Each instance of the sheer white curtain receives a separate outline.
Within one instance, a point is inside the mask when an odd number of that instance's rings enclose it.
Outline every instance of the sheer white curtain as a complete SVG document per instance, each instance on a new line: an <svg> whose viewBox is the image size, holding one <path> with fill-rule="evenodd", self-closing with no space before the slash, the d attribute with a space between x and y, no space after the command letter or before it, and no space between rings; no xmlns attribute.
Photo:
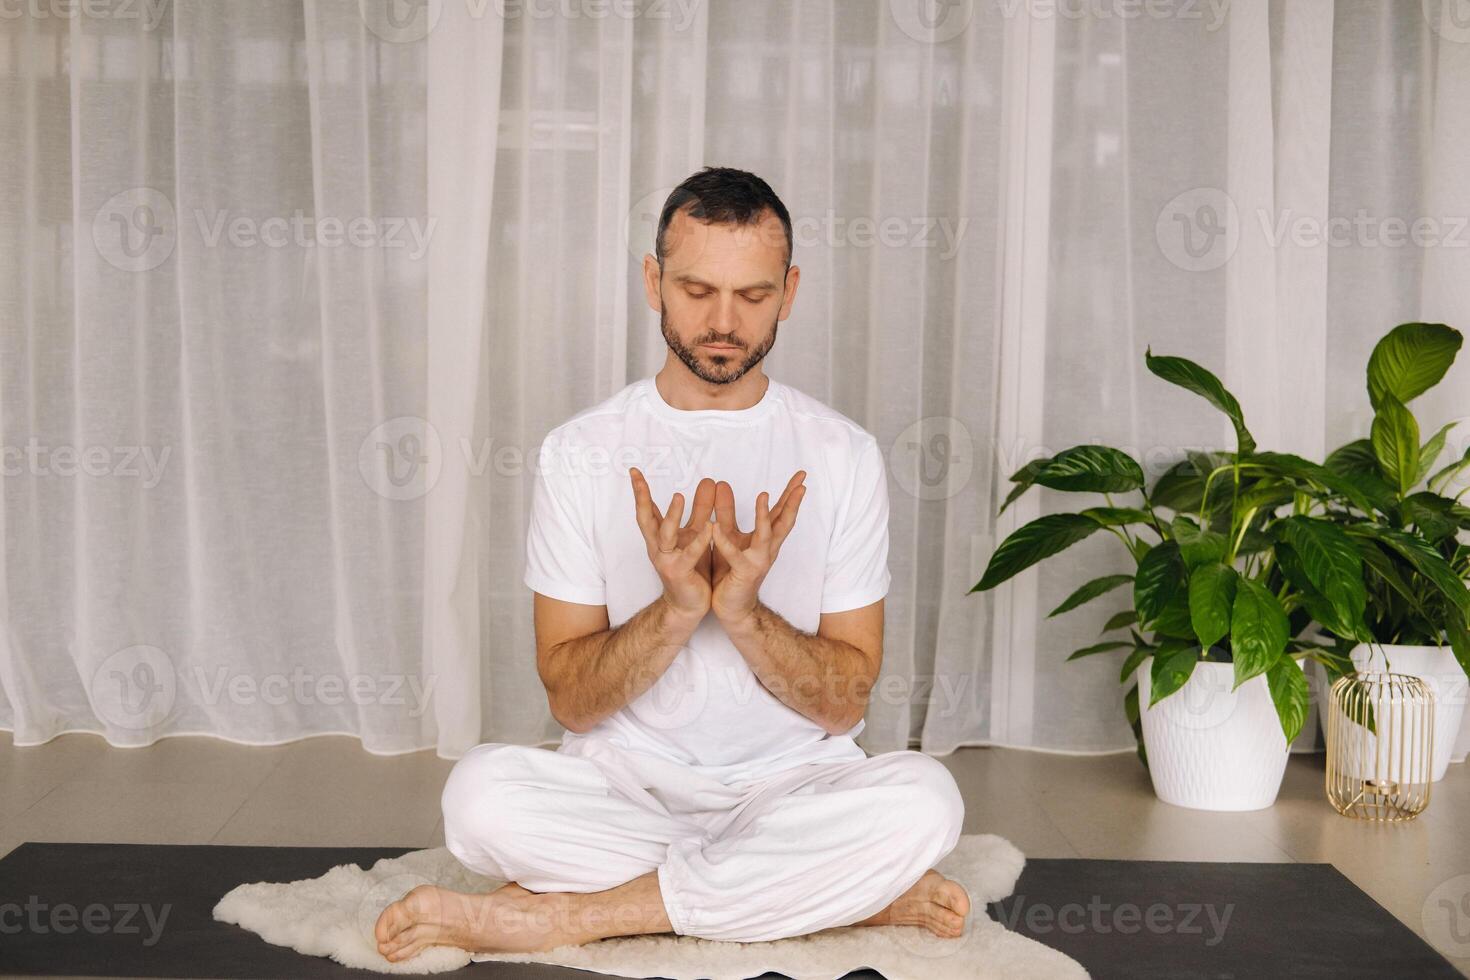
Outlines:
<svg viewBox="0 0 1470 980"><path fill-rule="evenodd" d="M859 420L888 448L892 517L885 671L863 735L868 750L994 743L1083 752L1130 748L1114 664L1063 660L1092 637L1109 607L1042 620L1081 576L1117 568L1123 556L1101 539L990 594L968 594L994 545L1021 521L1074 502L1036 491L997 520L1006 475L1033 455L1089 440L1134 448L1154 472L1186 447L1228 443L1219 418L1141 370L1143 347L1197 358L1226 376L1263 444L1315 455L1367 430L1361 370L1373 340L1393 323L1420 318L1470 326L1464 168L1470 146L1470 30L1436 3L1203 4L843 2L495 3L490 0L186 0L0 5L0 424L6 463L0 512L0 721L22 745L81 729L129 746L184 732L262 743L343 731L381 754L430 747L451 758L481 739L536 743L557 738L535 671L529 595L519 581L534 454L547 428L660 366L664 347L635 277L664 195L706 162L750 169L769 179L793 212L803 286L766 369ZM1420 413L1426 425L1468 413L1462 367ZM1388 219L1436 223L1433 240L1385 245ZM1310 229L1362 212L1348 239L1314 244Z"/></svg>

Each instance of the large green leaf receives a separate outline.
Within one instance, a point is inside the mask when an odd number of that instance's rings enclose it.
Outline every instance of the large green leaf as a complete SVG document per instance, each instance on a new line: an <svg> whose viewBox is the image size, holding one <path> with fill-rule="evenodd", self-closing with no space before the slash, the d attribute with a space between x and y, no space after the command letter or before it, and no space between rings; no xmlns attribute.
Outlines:
<svg viewBox="0 0 1470 980"><path fill-rule="evenodd" d="M1255 676L1266 672L1283 652L1289 637L1289 620L1275 595L1252 579L1240 578L1232 610L1231 643L1234 665L1234 687Z"/></svg>
<svg viewBox="0 0 1470 980"><path fill-rule="evenodd" d="M1035 483L1057 490L1107 493L1131 491L1142 488L1146 479L1139 464L1126 454L1110 447L1097 445L1083 445L1067 449L1056 455L1034 473L1033 478Z"/></svg>
<svg viewBox="0 0 1470 980"><path fill-rule="evenodd" d="M1079 513L1094 520L1104 527L1111 527L1137 523L1152 524L1153 518L1148 512L1138 508L1124 507L1111 507L1104 506L1085 509Z"/></svg>
<svg viewBox="0 0 1470 980"><path fill-rule="evenodd" d="M1199 658L1199 649L1192 645L1162 647L1155 652L1151 670L1150 708L1165 697L1179 690L1189 679Z"/></svg>
<svg viewBox="0 0 1470 980"><path fill-rule="evenodd" d="M1040 517L1019 528L1006 538L992 556L982 578L970 591L983 591L993 588L1034 564L1069 547L1100 529L1098 522L1077 514L1062 513Z"/></svg>
<svg viewBox="0 0 1470 980"><path fill-rule="evenodd" d="M1314 621L1336 636L1370 639L1360 617L1356 620L1345 618L1343 613L1318 590L1292 546L1284 540L1276 541L1274 553L1277 565L1288 582L1297 590L1300 603Z"/></svg>
<svg viewBox="0 0 1470 980"><path fill-rule="evenodd" d="M1114 650L1133 647L1132 643L1128 641L1106 641L1082 648L1073 652L1067 659L1071 661Z"/></svg>
<svg viewBox="0 0 1470 980"><path fill-rule="evenodd" d="M1194 632L1204 650L1208 650L1229 632L1231 611L1236 593L1238 575L1234 569L1217 561L1196 567L1191 571L1188 586L1189 609Z"/></svg>
<svg viewBox="0 0 1470 980"><path fill-rule="evenodd" d="M1170 523L1170 530L1179 547L1181 555L1187 567L1193 568L1204 563L1219 561L1225 556L1228 546L1227 537L1219 532L1201 529L1190 517L1179 515Z"/></svg>
<svg viewBox="0 0 1470 980"><path fill-rule="evenodd" d="M1135 673L1142 662L1155 651L1152 647L1145 646L1135 646L1120 668L1119 683L1125 683Z"/></svg>
<svg viewBox="0 0 1470 980"><path fill-rule="evenodd" d="M1436 492L1442 492L1446 484L1470 464L1470 448L1467 448L1465 454L1457 460L1449 464L1429 478L1429 488Z"/></svg>
<svg viewBox="0 0 1470 980"><path fill-rule="evenodd" d="M1467 624L1463 619L1451 616L1446 624L1446 631L1454 654L1463 671L1470 677L1470 630L1467 630Z"/></svg>
<svg viewBox="0 0 1470 980"><path fill-rule="evenodd" d="M1458 424L1453 421L1442 426L1425 444L1420 450L1417 470L1414 482L1415 486L1427 477L1443 450L1449 431Z"/></svg>
<svg viewBox="0 0 1470 980"><path fill-rule="evenodd" d="M1133 625L1137 622L1137 614L1135 609L1126 609L1114 614L1105 624L1103 628L1104 632L1110 631Z"/></svg>
<svg viewBox="0 0 1470 980"><path fill-rule="evenodd" d="M1362 522L1345 526L1344 530L1351 534L1370 537L1382 542L1399 554L1422 576L1426 579L1464 616L1470 616L1470 594L1461 578L1444 558L1420 536L1374 523Z"/></svg>
<svg viewBox="0 0 1470 980"><path fill-rule="evenodd" d="M1396 486L1401 494L1406 495L1416 483L1419 468L1420 431L1414 415L1391 394L1385 394L1374 418L1371 428L1371 439L1379 465L1388 481Z"/></svg>
<svg viewBox="0 0 1470 980"><path fill-rule="evenodd" d="M1367 368L1367 384L1372 404L1377 411L1387 395L1405 404L1438 383L1453 363L1462 343L1462 334L1447 325L1434 323L1405 323L1394 328L1379 341L1370 356Z"/></svg>
<svg viewBox="0 0 1470 980"><path fill-rule="evenodd" d="M1375 511L1384 515L1393 515L1397 513L1399 504L1399 495L1397 487L1391 485L1379 475L1375 458L1375 469L1373 473L1363 472L1335 476L1342 495L1355 502L1366 516L1372 517ZM1361 506L1363 499L1370 505L1366 508ZM1346 492L1350 490L1357 495L1356 499Z"/></svg>
<svg viewBox="0 0 1470 980"><path fill-rule="evenodd" d="M1255 442L1245 425L1239 402L1223 385L1215 375L1195 362L1183 358L1168 356L1153 356L1150 348L1146 353L1146 365L1151 372L1162 379L1200 395L1228 416L1235 430L1239 453L1254 453Z"/></svg>
<svg viewBox="0 0 1470 980"><path fill-rule="evenodd" d="M1005 499L998 513L1002 513L1029 488L1035 483L1035 475L1050 461L1050 457L1030 461L1010 476L1009 480L1015 485Z"/></svg>
<svg viewBox="0 0 1470 980"><path fill-rule="evenodd" d="M1207 522L1227 524L1233 495L1233 481L1221 475L1210 481L1209 477L1217 468L1228 468L1234 458L1232 454L1216 454L1190 453L1186 459L1174 464L1159 477L1148 495L1153 506L1178 512L1197 513L1204 507ZM1208 481L1210 498L1206 507L1203 497Z"/></svg>
<svg viewBox="0 0 1470 980"><path fill-rule="evenodd" d="M1303 516L1292 516L1277 524L1279 532L1292 547L1312 585L1337 611L1339 622L1353 627L1355 633L1362 620L1367 601L1361 556L1351 539L1336 524Z"/></svg>
<svg viewBox="0 0 1470 980"><path fill-rule="evenodd" d="M1404 578L1395 560L1375 541L1367 537L1354 536L1352 540L1356 543L1364 564L1390 588L1405 600L1406 604L1422 617L1428 618L1430 614L1423 605L1419 596Z"/></svg>
<svg viewBox="0 0 1470 980"><path fill-rule="evenodd" d="M1176 598L1184 598L1186 570L1177 544L1171 540L1154 546L1140 561L1134 580L1134 605L1141 623L1147 625L1157 619Z"/></svg>
<svg viewBox="0 0 1470 980"><path fill-rule="evenodd" d="M1133 580L1133 576L1126 574L1114 574L1093 579L1077 589L1049 614L1048 618L1056 616L1071 610Z"/></svg>
<svg viewBox="0 0 1470 980"><path fill-rule="evenodd" d="M1292 484L1275 480L1257 480L1241 492L1237 509L1241 512L1256 509L1273 513L1280 507L1293 502L1298 491Z"/></svg>
<svg viewBox="0 0 1470 980"><path fill-rule="evenodd" d="M1283 655L1266 671L1268 688L1277 712L1287 743L1292 742L1301 730L1307 716L1310 693L1303 669L1290 657Z"/></svg>
<svg viewBox="0 0 1470 980"><path fill-rule="evenodd" d="M1345 477L1325 467L1292 454L1271 452L1253 454L1248 461L1252 467L1259 467L1278 477L1318 486L1341 494L1366 513L1373 511L1372 501L1360 491L1352 478Z"/></svg>
<svg viewBox="0 0 1470 980"><path fill-rule="evenodd" d="M1367 439L1358 439L1341 446L1330 454L1324 462L1326 468L1342 475L1352 475L1364 473L1378 474L1378 465L1371 441Z"/></svg>
<svg viewBox="0 0 1470 980"><path fill-rule="evenodd" d="M1460 525L1456 510L1456 501L1427 491L1410 494L1403 502L1402 511L1404 524L1414 524L1429 542L1436 543L1456 533Z"/></svg>

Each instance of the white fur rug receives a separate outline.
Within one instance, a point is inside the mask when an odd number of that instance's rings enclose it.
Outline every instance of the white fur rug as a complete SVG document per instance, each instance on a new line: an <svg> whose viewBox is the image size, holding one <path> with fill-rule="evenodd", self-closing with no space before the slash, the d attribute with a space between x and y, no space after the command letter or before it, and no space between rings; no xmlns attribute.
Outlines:
<svg viewBox="0 0 1470 980"><path fill-rule="evenodd" d="M458 969L473 961L539 962L628 977L661 977L673 980L744 980L773 970L796 980L833 980L857 969L871 968L890 980L979 980L985 978L1072 980L1089 976L1080 964L1061 953L1008 930L988 916L985 904L1011 895L1025 857L1009 842L995 835L966 835L937 868L966 887L973 905L966 933L958 939L938 939L919 927L843 927L772 942L740 943L711 941L673 934L619 938L532 954L471 954L457 949L434 947L405 962L391 963L378 955L372 931L381 910L417 885L428 882L464 892L488 892L503 883L467 871L444 847L412 852L400 858L380 860L366 871L355 865L340 865L318 878L286 883L244 883L226 894L212 911L215 919L254 931L267 941L311 955L327 956L345 965L387 973L435 973Z"/></svg>

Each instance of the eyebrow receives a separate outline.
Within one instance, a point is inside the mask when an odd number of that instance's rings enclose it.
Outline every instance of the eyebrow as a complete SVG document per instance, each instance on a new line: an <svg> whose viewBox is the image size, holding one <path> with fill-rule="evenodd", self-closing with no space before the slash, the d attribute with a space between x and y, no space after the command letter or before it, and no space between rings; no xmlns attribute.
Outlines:
<svg viewBox="0 0 1470 980"><path fill-rule="evenodd" d="M715 285L690 274L677 274L672 278L676 283L698 285L713 289L718 289ZM736 288L734 292L745 292L759 290L774 291L778 288L776 284L768 280L758 282Z"/></svg>

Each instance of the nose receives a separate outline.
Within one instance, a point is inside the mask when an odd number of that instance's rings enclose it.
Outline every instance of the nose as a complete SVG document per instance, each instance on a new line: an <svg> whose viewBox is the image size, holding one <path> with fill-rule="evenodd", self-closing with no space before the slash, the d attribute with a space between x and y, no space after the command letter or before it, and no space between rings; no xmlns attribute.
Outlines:
<svg viewBox="0 0 1470 980"><path fill-rule="evenodd" d="M740 346L736 339L739 323L735 305L737 300L733 294L728 296L722 296L715 305L708 327L714 343L728 343L736 346Z"/></svg>

